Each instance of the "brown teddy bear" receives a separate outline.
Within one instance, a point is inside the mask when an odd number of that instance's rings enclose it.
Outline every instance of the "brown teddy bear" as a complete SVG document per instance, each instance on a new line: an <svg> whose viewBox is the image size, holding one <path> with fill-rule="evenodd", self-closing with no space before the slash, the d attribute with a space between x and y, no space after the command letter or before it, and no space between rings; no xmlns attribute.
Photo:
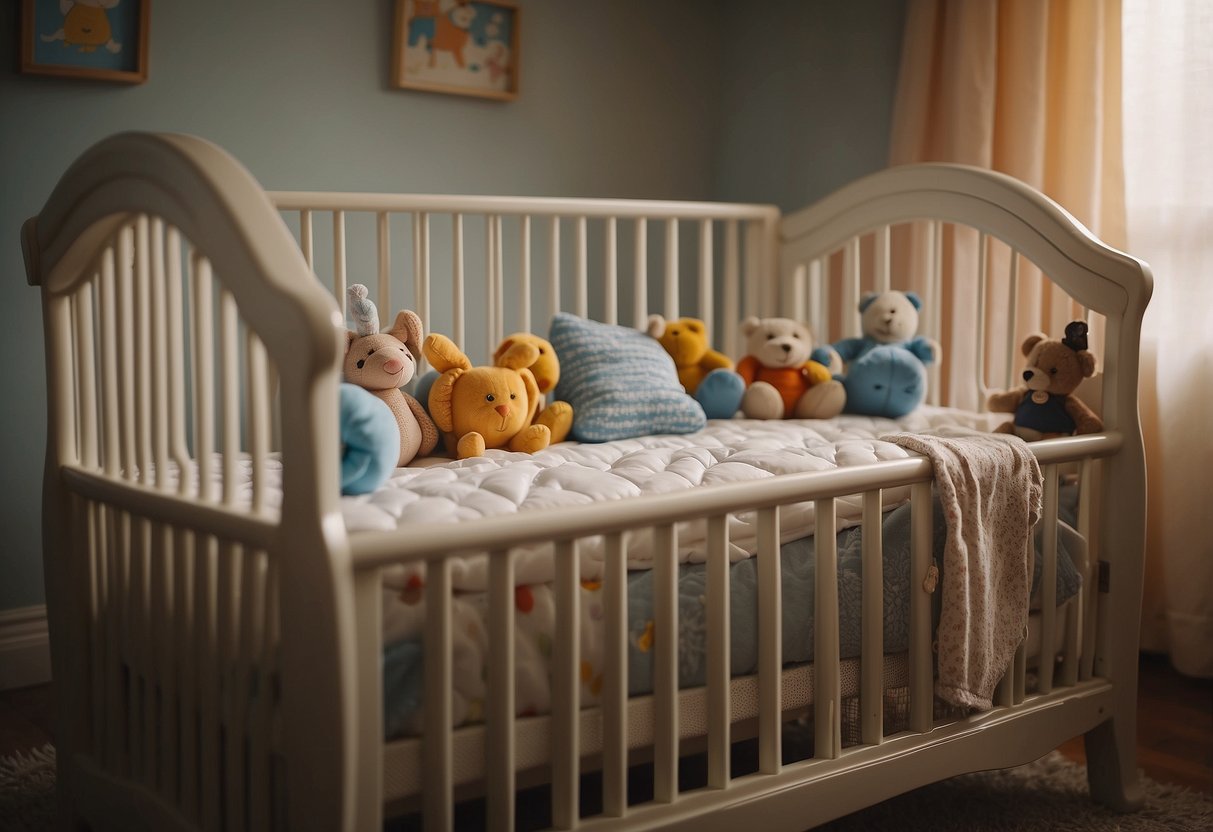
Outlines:
<svg viewBox="0 0 1213 832"><path fill-rule="evenodd" d="M379 317L374 303L368 299L367 286L355 283L347 291L350 316L355 322L356 331L346 331L346 351L343 363L343 375L346 381L366 389L386 403L395 417L400 430L400 454L396 467L407 465L416 456L429 454L437 444L438 433L434 423L417 400L398 389L412 378L415 371L422 335L422 325L419 317L410 310L399 311L392 329L379 333Z"/></svg>
<svg viewBox="0 0 1213 832"><path fill-rule="evenodd" d="M449 338L432 332L425 340L422 351L430 364L441 373L430 388L428 402L435 424L445 435L446 447L460 459L481 456L486 449L507 447L512 451L530 453L542 450L550 444L551 432L546 425L534 423L540 396L538 386L530 368L538 356L538 348L532 343L515 343L498 358L499 366L473 368L467 357Z"/></svg>
<svg viewBox="0 0 1213 832"><path fill-rule="evenodd" d="M1085 377L1091 377L1095 371L1095 358L1087 349L1087 323L1075 320L1066 326L1065 337L1060 340L1049 339L1042 333L1030 334L1024 341L1021 348L1028 361L1023 373L1024 386L1010 391L993 394L987 399L990 411L1014 413L1014 418L996 428L997 432L1015 434L1028 441L1078 434L1096 433L1103 429L1102 420L1073 393Z"/></svg>
<svg viewBox="0 0 1213 832"><path fill-rule="evenodd" d="M694 395L702 380L715 369L733 369L733 362L727 356L710 348L706 334L706 327L702 320L688 317L667 321L663 316L654 314L648 318L647 333L659 342L674 361L680 382L688 394Z"/></svg>
<svg viewBox="0 0 1213 832"><path fill-rule="evenodd" d="M747 354L737 366L737 370L747 386L740 407L747 418L764 419L788 418L825 419L835 417L842 411L846 401L846 393L842 383L833 379L825 366L809 358L813 345L810 330L802 323L784 318L759 318L751 317L742 322L742 334L746 340Z"/></svg>
<svg viewBox="0 0 1213 832"><path fill-rule="evenodd" d="M530 343L537 349L537 358L528 368L534 377L541 397L539 405L540 409L534 419L534 423L547 425L551 433L550 443L554 444L565 440L571 428L573 420L573 407L566 402L556 401L545 405L544 396L556 388L560 375L560 364L555 350L550 342L536 335L525 332L516 332L506 337L493 353L493 366L503 367L509 365L502 363L518 343Z"/></svg>

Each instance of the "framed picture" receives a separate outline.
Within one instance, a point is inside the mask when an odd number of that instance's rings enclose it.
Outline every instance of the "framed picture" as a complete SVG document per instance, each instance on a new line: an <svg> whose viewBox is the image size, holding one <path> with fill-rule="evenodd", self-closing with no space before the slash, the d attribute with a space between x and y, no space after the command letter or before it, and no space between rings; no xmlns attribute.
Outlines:
<svg viewBox="0 0 1213 832"><path fill-rule="evenodd" d="M519 36L519 8L509 0L397 0L393 42L392 82L396 87L510 100L518 95Z"/></svg>
<svg viewBox="0 0 1213 832"><path fill-rule="evenodd" d="M28 73L142 84L147 79L147 50L150 0L22 0L20 39L21 72Z"/></svg>

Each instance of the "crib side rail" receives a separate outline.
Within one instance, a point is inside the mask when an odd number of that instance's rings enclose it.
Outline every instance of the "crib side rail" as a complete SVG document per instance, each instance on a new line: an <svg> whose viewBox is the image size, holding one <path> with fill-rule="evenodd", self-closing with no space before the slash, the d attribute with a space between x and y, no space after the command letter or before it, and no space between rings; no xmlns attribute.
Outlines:
<svg viewBox="0 0 1213 832"><path fill-rule="evenodd" d="M497 344L512 331L545 332L552 313L564 311L614 324L623 323L643 329L652 312L671 320L687 314L705 320L711 342L737 356L739 322L744 316L773 314L777 303L777 208L769 205L646 200L392 194L270 192L270 196L295 231L306 259L338 298L344 298L348 283L366 283L385 320L397 307L410 307L421 317L425 330L445 333L478 363L487 363Z"/></svg>
<svg viewBox="0 0 1213 832"><path fill-rule="evenodd" d="M66 793L86 807L107 777L142 786L139 810L206 827L267 828L304 816L334 830L348 824L353 681L348 671L353 621L338 509L336 385L342 333L335 303L317 284L277 212L248 172L215 146L191 137L125 133L97 144L69 169L40 213L22 229L29 280L42 288L48 373L49 437L44 487L44 558L56 685L79 695L62 696L61 780Z"/></svg>
<svg viewBox="0 0 1213 832"><path fill-rule="evenodd" d="M382 737L380 568L394 564L425 561L425 732L421 742L391 753L424 806L425 826L449 829L456 797L470 785L483 782L487 816L496 828L511 828L520 773L528 766L552 765L552 825L559 828L616 824L621 816L642 829L691 818L729 802L739 788L755 796L798 778L825 776L851 764L843 748L838 555L834 533L843 498L860 498L864 541L860 703L862 746L901 748L884 712L883 639L881 501L908 487L913 517L909 585L908 731L922 735L942 724L934 711L931 592L925 581L933 555L932 466L925 457L818 472L562 510L539 526L521 514L452 527L448 524L415 525L408 536L363 532L350 541L360 600L361 747L359 818L364 828L377 828L384 798ZM1025 688L1026 644L995 694L998 708L1017 708L1055 689L1079 686L1083 600L1068 605L1062 618L1055 617L1059 466L1113 456L1124 447L1121 435L1110 433L1045 441L1032 446L1045 476L1041 645L1061 643L1062 669L1054 682L1052 661L1040 660L1041 683L1034 693ZM520 746L513 682L516 672L514 566L520 547L555 541L555 627L562 636L553 643L549 754L536 758L534 745ZM787 711L804 707L802 691L785 685L780 552L782 519L806 508L815 515L814 655L812 677L813 753L799 762L784 762L782 730ZM730 750L741 732L739 703L731 701L729 550L743 513L756 534L755 542L758 580L757 773L735 780L730 772ZM488 554L486 725L452 729L453 617L451 560L475 554ZM677 582L679 530L688 521L706 524L706 727L683 726L679 667L683 622ZM653 536L653 693L640 704L628 698L628 586L625 568L627 541L637 535ZM581 605L587 604L579 551L601 537L605 557L601 585L606 644L590 675L601 673L602 694L594 710L583 710L588 685ZM630 806L627 795L629 754L645 746L653 751L652 803ZM679 758L691 738L706 740L707 788L688 793L679 786ZM603 817L580 819L580 772L601 765ZM629 723L642 713L648 729ZM401 797L397 781L387 796ZM469 772L468 760L484 761ZM1097 720L1093 707L1082 718Z"/></svg>

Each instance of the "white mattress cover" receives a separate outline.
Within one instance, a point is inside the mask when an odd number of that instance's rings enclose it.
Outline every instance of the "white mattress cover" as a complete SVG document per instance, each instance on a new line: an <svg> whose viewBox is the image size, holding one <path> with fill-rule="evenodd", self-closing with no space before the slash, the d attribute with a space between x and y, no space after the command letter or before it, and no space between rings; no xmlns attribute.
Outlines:
<svg viewBox="0 0 1213 832"><path fill-rule="evenodd" d="M908 457L906 450L878 438L895 432L923 432L952 427L990 430L990 415L924 406L898 420L848 415L829 420L712 420L705 429L692 434L650 436L597 444L564 442L532 455L491 449L482 457L456 461L439 457L424 458L397 472L373 494L342 498L342 510L348 531L402 531L411 523L463 523L490 516L527 512L543 513L574 506L688 490L698 486L759 480L783 474L819 471ZM518 584L547 582L555 577L551 543L516 549L515 573ZM753 511L730 517L730 557L735 561L751 556L756 549L757 529ZM484 590L487 586L487 558L478 556L452 560L452 584L459 590ZM680 562L702 562L705 558L706 520L683 523L678 526L678 555ZM811 501L780 509L781 536L786 542L812 533L815 513ZM628 534L627 555L629 569L649 569L653 556L651 530ZM581 540L578 547L582 578L601 577L604 554L601 537ZM838 528L857 524L863 512L861 495L837 500ZM400 587L423 568L417 565L393 570L387 577L388 586ZM886 509L908 499L908 488L888 489L884 496Z"/></svg>

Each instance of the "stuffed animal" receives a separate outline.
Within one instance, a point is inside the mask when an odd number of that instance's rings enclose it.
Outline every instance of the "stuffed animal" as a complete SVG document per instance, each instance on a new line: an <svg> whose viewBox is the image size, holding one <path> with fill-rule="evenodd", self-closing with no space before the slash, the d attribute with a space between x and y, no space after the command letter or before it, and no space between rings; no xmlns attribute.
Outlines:
<svg viewBox="0 0 1213 832"><path fill-rule="evenodd" d="M388 478L396 466L400 455L400 433L395 416L385 402L372 393L356 385L344 382L339 385L339 426L341 445L341 494L353 495L373 492Z"/></svg>
<svg viewBox="0 0 1213 832"><path fill-rule="evenodd" d="M939 346L933 339L915 335L919 322L918 312L922 304L916 293L891 290L883 293L866 293L860 303L862 337L845 339L813 351L812 359L827 366L838 368L836 356L848 365L880 345L894 345L907 350L925 365L933 363L938 358Z"/></svg>
<svg viewBox="0 0 1213 832"><path fill-rule="evenodd" d="M733 362L725 355L710 348L706 334L706 326L702 320L688 317L667 321L662 315L650 315L646 332L658 341L674 361L680 382L686 392L696 398L704 409L707 418L730 418L739 410L746 383L733 369Z"/></svg>
<svg viewBox="0 0 1213 832"><path fill-rule="evenodd" d="M858 414L896 418L906 415L920 405L925 397L927 377L923 363L909 351L898 346L882 344L871 349L848 364L846 375L839 377L846 391L845 412Z"/></svg>
<svg viewBox="0 0 1213 832"><path fill-rule="evenodd" d="M1049 339L1042 333L1031 334L1024 340L1021 349L1028 361L1022 375L1025 383L1023 387L989 396L988 406L991 411L1014 413L1014 419L995 428L997 432L1015 434L1028 441L1077 434L1095 433L1103 429L1102 420L1073 393L1084 379L1095 373L1095 358L1087 349L1087 323L1075 320L1066 326L1064 339Z"/></svg>
<svg viewBox="0 0 1213 832"><path fill-rule="evenodd" d="M530 333L518 332L507 336L495 350L493 356L493 365L499 367L509 367L503 361L517 343L531 343L537 350L537 358L528 368L533 375L540 394L539 411L534 419L534 424L544 424L550 429L552 445L565 440L571 428L574 415L572 406L566 402L556 400L548 405L543 397L555 388L560 376L560 364L555 350L549 341Z"/></svg>
<svg viewBox="0 0 1213 832"><path fill-rule="evenodd" d="M769 419L793 417L822 419L834 417L841 412L846 400L846 393L841 383L831 377L827 367L808 358L813 346L808 327L799 322L784 318L759 319L751 316L742 323L742 334L746 341L747 354L738 365L738 373L747 385L740 408L748 418Z"/></svg>
<svg viewBox="0 0 1213 832"><path fill-rule="evenodd" d="M392 328L380 334L378 314L374 304L369 300L367 286L355 284L347 289L350 316L355 322L356 331L347 331L343 374L345 381L366 389L385 402L395 417L399 429L400 443L397 466L404 466L417 456L431 453L437 441L438 433L433 421L418 402L399 388L410 380L415 372L422 336L422 326L419 317L410 310L400 311Z"/></svg>
<svg viewBox="0 0 1213 832"><path fill-rule="evenodd" d="M551 432L547 425L534 423L540 395L534 376L529 368L538 358L538 348L532 343L522 342L512 345L498 358L502 366L473 368L467 357L449 338L432 332L424 341L423 350L426 359L442 374L434 381L429 393L430 411L438 428L445 433L446 447L460 459L481 456L486 449L508 447L511 451L531 453L544 449L550 444Z"/></svg>

